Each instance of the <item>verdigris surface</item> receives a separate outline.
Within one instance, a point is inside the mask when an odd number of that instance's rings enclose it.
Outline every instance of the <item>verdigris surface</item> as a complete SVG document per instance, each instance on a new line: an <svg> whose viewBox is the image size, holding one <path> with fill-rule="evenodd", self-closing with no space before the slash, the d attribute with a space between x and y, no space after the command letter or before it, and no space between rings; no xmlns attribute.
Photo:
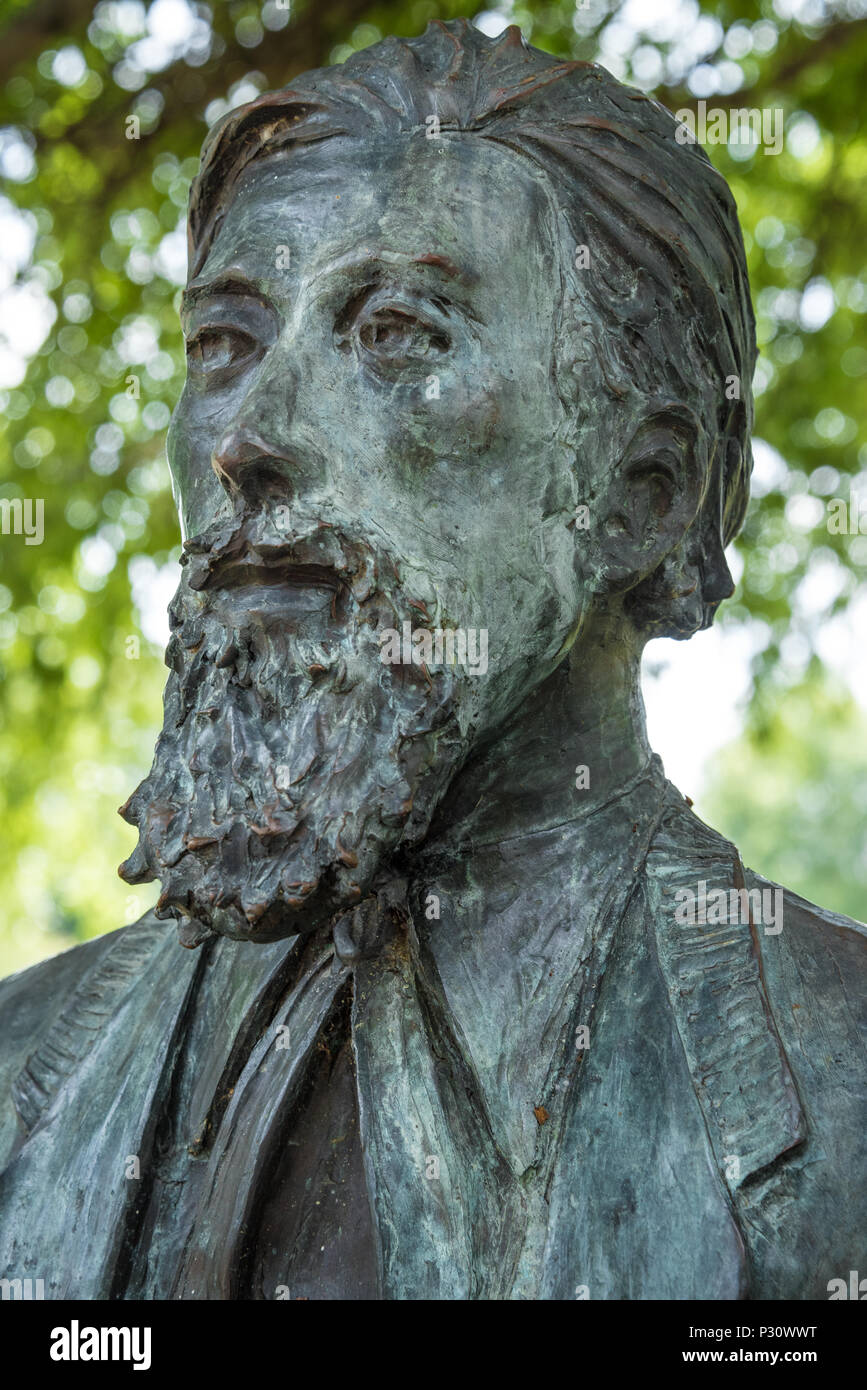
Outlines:
<svg viewBox="0 0 867 1390"><path fill-rule="evenodd" d="M697 820L647 746L639 681L641 650L650 636L690 637L733 590L724 552L747 507L755 336L740 233L728 188L661 106L592 65L558 61L527 46L513 27L494 42L460 20L409 41L391 39L231 113L209 134L190 204L190 272L182 309L190 372L169 433L170 459L185 540L181 583L172 607L164 724L151 772L122 811L140 834L123 876L162 882L157 912L0 985L0 1270L5 1278L42 1278L52 1298L824 1298L864 1260L864 927L807 904L744 869L735 847Z"/></svg>

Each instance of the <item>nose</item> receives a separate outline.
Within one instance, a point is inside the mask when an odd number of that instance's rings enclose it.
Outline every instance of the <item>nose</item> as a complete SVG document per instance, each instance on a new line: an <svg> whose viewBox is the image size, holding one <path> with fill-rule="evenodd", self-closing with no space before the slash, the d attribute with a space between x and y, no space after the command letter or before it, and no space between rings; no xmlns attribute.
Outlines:
<svg viewBox="0 0 867 1390"><path fill-rule="evenodd" d="M289 460L285 458L254 429L244 426L233 426L225 432L211 458L212 469L224 488L233 498L240 494L247 500L253 502L263 501L266 496L286 497L292 489Z"/></svg>

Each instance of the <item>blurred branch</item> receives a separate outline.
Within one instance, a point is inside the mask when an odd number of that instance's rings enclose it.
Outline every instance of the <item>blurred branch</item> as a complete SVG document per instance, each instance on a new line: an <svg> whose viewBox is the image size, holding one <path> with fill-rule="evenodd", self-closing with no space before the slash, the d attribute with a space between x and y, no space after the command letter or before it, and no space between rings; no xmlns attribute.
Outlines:
<svg viewBox="0 0 867 1390"><path fill-rule="evenodd" d="M841 21L832 25L819 38L804 38L800 51L753 85L728 94L714 93L708 104L721 108L762 105L764 95L789 90L806 70L829 57L841 48L867 36L867 18L850 21ZM697 98L683 87L659 86L652 95L671 109L696 109Z"/></svg>
<svg viewBox="0 0 867 1390"><path fill-rule="evenodd" d="M68 42L84 35L93 13L94 0L35 0L29 6L7 19L0 29L2 40L0 47L0 82L5 82L19 67L32 62L62 34Z"/></svg>
<svg viewBox="0 0 867 1390"><path fill-rule="evenodd" d="M201 116L210 101L224 96L230 87L253 69L264 74L266 90L283 87L298 74L326 64L331 50L370 11L370 0L332 0L328 5L310 6L297 20L278 33L268 33L258 48L242 50L224 38L230 50L194 69L180 59L147 82L147 87L159 91L165 104L151 136L163 129L171 129L188 117ZM91 110L55 140L71 142L83 155L105 154L106 149L119 148L117 131L137 94L115 86L108 101L108 92L101 98L99 117ZM47 136L40 140L46 148L56 141ZM394 11L400 12L400 0L395 0Z"/></svg>

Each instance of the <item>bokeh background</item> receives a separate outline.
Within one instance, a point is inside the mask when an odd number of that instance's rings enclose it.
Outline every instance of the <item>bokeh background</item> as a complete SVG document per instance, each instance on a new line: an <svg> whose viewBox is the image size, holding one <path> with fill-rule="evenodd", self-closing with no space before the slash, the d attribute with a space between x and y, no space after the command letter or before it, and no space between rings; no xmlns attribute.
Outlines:
<svg viewBox="0 0 867 1390"><path fill-rule="evenodd" d="M670 775L705 818L737 842L747 862L821 904L863 919L867 914L867 260L867 141L863 120L867 54L867 0L768 0L700 4L695 0L507 0L492 10L428 0L229 0L211 5L183 0L1 0L0 22L0 498L44 499L45 540L29 547L21 535L0 535L0 975L138 917L157 897L155 885L132 891L115 874L136 839L115 811L147 770L160 720L166 604L176 584L179 537L164 449L165 430L185 372L176 308L185 273L184 217L189 185L207 127L225 111L309 68L339 62L387 34L414 35L433 19L468 15L490 36L515 21L533 44L559 55L594 60L677 111L698 106L780 109L786 139L779 155L745 142L706 148L733 188L744 227L762 353L755 380L757 412L753 498L745 530L730 552L738 589L713 630L686 643L656 642L648 648L645 685L651 735ZM865 533L836 534L828 525L835 497L857 502L862 489Z"/></svg>

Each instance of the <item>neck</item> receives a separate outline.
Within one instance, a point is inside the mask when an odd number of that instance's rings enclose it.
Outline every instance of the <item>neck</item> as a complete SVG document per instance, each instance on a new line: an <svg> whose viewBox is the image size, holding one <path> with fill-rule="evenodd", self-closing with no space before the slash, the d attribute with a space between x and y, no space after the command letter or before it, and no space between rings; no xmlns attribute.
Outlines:
<svg viewBox="0 0 867 1390"><path fill-rule="evenodd" d="M427 844L443 841L486 842L525 834L577 818L617 795L642 771L650 757L640 685L641 643L611 618L598 617L586 626L570 653L495 734L471 756L437 813Z"/></svg>

